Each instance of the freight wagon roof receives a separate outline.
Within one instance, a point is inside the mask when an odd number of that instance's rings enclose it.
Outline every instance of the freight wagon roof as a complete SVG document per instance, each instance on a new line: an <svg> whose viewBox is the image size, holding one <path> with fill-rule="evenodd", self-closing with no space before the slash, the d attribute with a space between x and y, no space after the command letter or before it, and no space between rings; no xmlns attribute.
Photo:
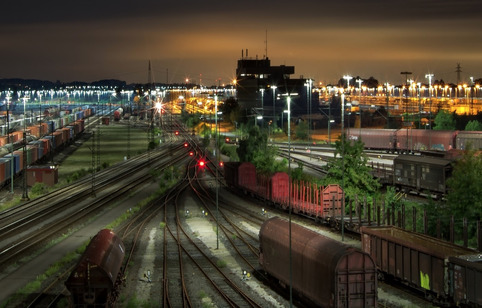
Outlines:
<svg viewBox="0 0 482 308"><path fill-rule="evenodd" d="M301 254L310 254L309 258L325 265L324 269L330 269L325 275L331 275L335 272L343 269L338 269L338 264L343 257L350 254L354 254L367 255L364 252L355 248L322 235L311 230L303 227L295 223L291 223L292 235L292 248L295 253ZM260 238L265 237L271 239L281 239L289 235L289 222L277 217L273 217L264 222L260 231ZM285 243L288 248L288 241Z"/></svg>
<svg viewBox="0 0 482 308"><path fill-rule="evenodd" d="M361 228L361 233L375 236L419 251L445 259L450 256L457 256L474 254L474 250L455 245L445 241L434 238L433 237L392 226L378 227L365 227L367 226Z"/></svg>
<svg viewBox="0 0 482 308"><path fill-rule="evenodd" d="M400 155L395 158L394 163L401 162L407 162L420 163L436 165L443 166L449 165L452 161L448 159L427 156L413 155Z"/></svg>
<svg viewBox="0 0 482 308"><path fill-rule="evenodd" d="M456 264L469 267L470 268L480 271L482 274L482 253L477 253L479 254L465 255L463 256L449 257L449 261Z"/></svg>
<svg viewBox="0 0 482 308"><path fill-rule="evenodd" d="M125 248L119 237L111 230L107 229L103 229L96 234L92 239L83 254L79 262L69 278L68 281L74 276L76 272L82 272L89 266L95 265L102 269L112 283L113 286L121 269L125 252Z"/></svg>

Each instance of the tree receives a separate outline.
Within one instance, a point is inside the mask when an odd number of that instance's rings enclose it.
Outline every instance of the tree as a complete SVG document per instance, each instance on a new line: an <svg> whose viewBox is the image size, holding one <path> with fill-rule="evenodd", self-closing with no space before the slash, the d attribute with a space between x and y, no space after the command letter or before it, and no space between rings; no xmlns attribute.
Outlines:
<svg viewBox="0 0 482 308"><path fill-rule="evenodd" d="M282 170L286 164L284 160L280 162L276 160L277 152L277 148L273 147L267 145L267 134L261 132L258 126L251 126L248 131L248 137L240 141L239 146L237 151L240 161L250 161L255 165L258 172L269 174Z"/></svg>
<svg viewBox="0 0 482 308"><path fill-rule="evenodd" d="M352 143L346 139L346 135L342 135L335 143L335 155L333 160L327 164L327 170L328 172L327 179L329 183L335 182L339 184L343 183L345 194L349 200L354 200L357 195L358 199L372 194L378 191L380 184L371 174L371 168L367 165L368 159L367 155L364 152L364 144L359 140Z"/></svg>
<svg viewBox="0 0 482 308"><path fill-rule="evenodd" d="M460 219L465 217L470 221L480 220L482 217L482 177L480 176L482 173L482 155L476 155L476 152L472 150L468 150L464 152L463 157L455 162L453 169L452 176L447 181L447 185L449 189L447 196L447 204L453 216Z"/></svg>
<svg viewBox="0 0 482 308"><path fill-rule="evenodd" d="M296 125L295 130L295 134L296 138L306 140L304 139L308 139L308 122L306 121L300 121L298 125Z"/></svg>
<svg viewBox="0 0 482 308"><path fill-rule="evenodd" d="M434 130L455 130L456 126L456 123L454 118L454 114L446 110L440 110L437 114L434 120Z"/></svg>
<svg viewBox="0 0 482 308"><path fill-rule="evenodd" d="M223 114L223 118L233 124L238 121L240 113L240 107L238 102L234 97L230 97L225 100L224 104L220 105L220 110Z"/></svg>
<svg viewBox="0 0 482 308"><path fill-rule="evenodd" d="M476 120L473 120L468 122L465 128L465 131L482 131L482 123Z"/></svg>

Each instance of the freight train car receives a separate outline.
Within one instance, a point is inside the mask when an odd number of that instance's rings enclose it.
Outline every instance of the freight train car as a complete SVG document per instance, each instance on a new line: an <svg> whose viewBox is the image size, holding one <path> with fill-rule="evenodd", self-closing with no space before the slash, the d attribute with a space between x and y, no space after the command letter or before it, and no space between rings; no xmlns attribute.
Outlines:
<svg viewBox="0 0 482 308"><path fill-rule="evenodd" d="M49 153L51 154L55 151L60 151L66 145L70 143L76 138L80 136L83 132L85 127L84 120L80 119L75 121L64 127L52 130L57 125L55 121L44 122L34 127L30 127L25 131L28 133L26 151L27 165L43 162ZM23 159L24 153L22 148L24 143L23 135L23 131L17 131L5 136L0 137L0 145L6 141L15 142L0 146L0 157L2 158L0 164L6 166L1 168L5 168L5 174L0 176L0 187L3 187L12 177L12 168L14 177L23 171L26 167L23 163ZM44 135L40 135L40 139L37 140L37 134L41 132L48 132ZM87 114L91 114L90 110L84 110L83 113Z"/></svg>
<svg viewBox="0 0 482 308"><path fill-rule="evenodd" d="M466 150L470 144L470 148L474 150L482 150L482 132L480 131L459 131L456 138L456 148L462 150Z"/></svg>
<svg viewBox="0 0 482 308"><path fill-rule="evenodd" d="M446 181L450 176L452 172L452 160L436 157L413 155L399 155L394 159L393 166L393 185L399 189L407 192L414 191L421 193L424 192L429 192L440 196L445 194L447 190Z"/></svg>
<svg viewBox="0 0 482 308"><path fill-rule="evenodd" d="M454 283L453 271L449 272L449 258L476 254L474 250L462 247L425 235L391 226L383 227L361 227L362 241L362 250L370 255L374 260L380 272L387 276L395 279L423 293L435 303L443 305L453 304L453 298L450 290L461 288Z"/></svg>
<svg viewBox="0 0 482 308"><path fill-rule="evenodd" d="M260 243L260 250L259 261L263 270L276 279L284 286L290 286L290 255L292 267L292 275L291 279L293 290L310 305L321 307L377 307L377 270L374 262L370 255L358 249L328 238L294 223L291 224L291 254L289 244L289 222L276 217L266 220L261 227L259 235Z"/></svg>
<svg viewBox="0 0 482 308"><path fill-rule="evenodd" d="M269 175L258 174L254 165L248 162L228 162L224 164L224 176L227 185L240 190L246 194L249 194L277 207L284 209L290 208L296 213L306 216L312 217L313 219L328 222L331 218L340 216L343 199L343 192L339 185L329 185L325 187L311 183L292 181L286 172L279 172Z"/></svg>
<svg viewBox="0 0 482 308"><path fill-rule="evenodd" d="M385 150L389 152L397 153L417 151L416 152L429 150L442 151L447 151L456 148L456 139L459 131L443 131L435 130L413 129L353 129L349 131L348 138L350 140L360 140L364 143L366 148L371 149Z"/></svg>
<svg viewBox="0 0 482 308"><path fill-rule="evenodd" d="M65 284L70 293L71 306L76 307L114 307L118 293L118 289L123 279L121 269L125 253L125 248L120 238L112 231L107 229L103 229L96 234L92 239L80 259L78 263L68 278Z"/></svg>
<svg viewBox="0 0 482 308"><path fill-rule="evenodd" d="M450 295L453 301L457 305L465 305L475 307L482 307L482 294L481 290L482 282L482 253L477 254L453 257L449 257L449 268L450 278L452 282L451 284Z"/></svg>

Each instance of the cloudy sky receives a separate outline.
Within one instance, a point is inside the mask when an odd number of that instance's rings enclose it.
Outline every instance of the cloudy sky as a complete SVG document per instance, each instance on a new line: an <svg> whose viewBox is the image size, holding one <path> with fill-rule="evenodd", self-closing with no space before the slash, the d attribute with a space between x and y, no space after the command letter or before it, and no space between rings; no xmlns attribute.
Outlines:
<svg viewBox="0 0 482 308"><path fill-rule="evenodd" d="M33 1L15 0L2 3L0 19L0 78L31 78L66 82L79 80L88 82L110 78L146 84L148 76L148 60L152 62L153 82L181 82L188 78L209 85L228 82L234 77L237 60L241 58L241 50L249 49L249 57L265 57L267 32L267 53L273 65L295 65L295 79L301 75L313 78L318 82L331 83L348 74L365 78L372 76L382 82L401 84L405 80L400 71L414 72L411 78L426 83L425 74L431 73L447 82L456 82L456 64L461 63L463 80L482 77L482 4L480 0L357 0L235 1L206 1L86 0L77 2L60 0Z"/></svg>

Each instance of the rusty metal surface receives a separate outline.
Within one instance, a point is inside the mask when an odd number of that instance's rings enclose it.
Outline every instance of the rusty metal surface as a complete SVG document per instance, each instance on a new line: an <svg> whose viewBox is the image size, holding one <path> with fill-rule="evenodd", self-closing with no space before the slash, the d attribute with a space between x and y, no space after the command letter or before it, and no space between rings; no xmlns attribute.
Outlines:
<svg viewBox="0 0 482 308"><path fill-rule="evenodd" d="M83 284L87 285L87 280L90 278L92 284L96 279L101 281L109 287L112 288L114 285L121 268L125 253L125 248L120 238L115 235L114 232L108 229L103 229L94 236L84 252L80 260L66 282L67 287L68 286Z"/></svg>
<svg viewBox="0 0 482 308"><path fill-rule="evenodd" d="M239 186L246 189L250 191L255 191L257 186L256 179L256 171L255 167L252 163L248 162L244 162L239 165L238 170L238 177L237 181Z"/></svg>
<svg viewBox="0 0 482 308"><path fill-rule="evenodd" d="M333 307L371 307L376 306L377 296L377 288L376 267L371 257L358 249L348 246L293 223L291 227L292 251L292 275L293 289L309 299L318 306ZM266 221L260 229L260 242L261 250L260 263L265 270L286 285L289 285L289 222L275 217Z"/></svg>
<svg viewBox="0 0 482 308"><path fill-rule="evenodd" d="M362 241L362 249L372 256L380 270L401 280L421 290L429 290L440 296L444 297L448 296L447 283L448 277L446 265L446 259L450 256L473 254L473 250L454 245L425 235L390 226L384 227L361 227Z"/></svg>
<svg viewBox="0 0 482 308"><path fill-rule="evenodd" d="M482 253L470 255L453 257L449 258L449 264L452 275L450 278L451 288L451 294L455 303L461 303L478 307L482 307Z"/></svg>

